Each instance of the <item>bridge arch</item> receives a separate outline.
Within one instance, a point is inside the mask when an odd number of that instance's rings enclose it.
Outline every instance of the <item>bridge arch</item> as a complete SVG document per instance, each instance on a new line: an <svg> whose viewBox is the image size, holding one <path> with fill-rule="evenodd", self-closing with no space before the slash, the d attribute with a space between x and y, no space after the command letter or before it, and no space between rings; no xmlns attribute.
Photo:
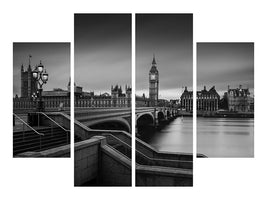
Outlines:
<svg viewBox="0 0 267 200"><path fill-rule="evenodd" d="M167 119L169 119L171 116L171 114L169 110L168 111L167 109L166 114Z"/></svg>
<svg viewBox="0 0 267 200"><path fill-rule="evenodd" d="M147 113L143 113L137 116L136 119L136 125L139 126L149 125L154 124L155 120L155 118L153 114L149 112L145 112Z"/></svg>
<svg viewBox="0 0 267 200"><path fill-rule="evenodd" d="M157 114L158 122L161 122L165 120L165 116L163 112L164 111L159 111Z"/></svg>
<svg viewBox="0 0 267 200"><path fill-rule="evenodd" d="M96 121L95 121L88 126L88 127L92 129L107 130L123 130L128 132L129 133L131 132L131 128L129 123L126 119L118 117L113 118L103 119Z"/></svg>

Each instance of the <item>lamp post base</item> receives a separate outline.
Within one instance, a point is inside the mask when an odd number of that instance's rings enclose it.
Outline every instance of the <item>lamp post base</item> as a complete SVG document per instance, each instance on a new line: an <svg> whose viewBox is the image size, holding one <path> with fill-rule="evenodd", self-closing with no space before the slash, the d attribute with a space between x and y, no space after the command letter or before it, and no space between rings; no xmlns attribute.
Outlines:
<svg viewBox="0 0 267 200"><path fill-rule="evenodd" d="M44 112L45 110L44 106L44 102L42 101L38 101L37 104L37 112Z"/></svg>

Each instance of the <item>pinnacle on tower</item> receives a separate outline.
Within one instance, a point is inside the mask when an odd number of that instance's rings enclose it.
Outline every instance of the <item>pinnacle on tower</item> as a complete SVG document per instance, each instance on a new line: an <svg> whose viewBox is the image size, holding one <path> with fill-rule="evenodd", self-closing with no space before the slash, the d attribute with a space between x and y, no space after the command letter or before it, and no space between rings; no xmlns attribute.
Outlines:
<svg viewBox="0 0 267 200"><path fill-rule="evenodd" d="M30 54L29 57L29 63L28 70L31 69L31 60L32 56Z"/></svg>
<svg viewBox="0 0 267 200"><path fill-rule="evenodd" d="M153 54L153 59L152 64L155 65L156 65L155 56L155 54Z"/></svg>

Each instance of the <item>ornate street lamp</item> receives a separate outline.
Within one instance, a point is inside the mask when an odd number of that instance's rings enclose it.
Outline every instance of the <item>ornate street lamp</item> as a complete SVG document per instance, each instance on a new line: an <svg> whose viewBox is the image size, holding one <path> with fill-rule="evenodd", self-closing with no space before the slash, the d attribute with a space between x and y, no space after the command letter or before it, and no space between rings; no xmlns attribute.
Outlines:
<svg viewBox="0 0 267 200"><path fill-rule="evenodd" d="M35 71L34 69L32 73L34 79L37 83L38 93L38 98L39 96L37 103L37 111L41 112L44 111L44 104L42 100L42 88L43 84L46 84L48 80L48 72L47 74L45 69L44 71L44 67L41 62L41 60L39 65L35 67Z"/></svg>

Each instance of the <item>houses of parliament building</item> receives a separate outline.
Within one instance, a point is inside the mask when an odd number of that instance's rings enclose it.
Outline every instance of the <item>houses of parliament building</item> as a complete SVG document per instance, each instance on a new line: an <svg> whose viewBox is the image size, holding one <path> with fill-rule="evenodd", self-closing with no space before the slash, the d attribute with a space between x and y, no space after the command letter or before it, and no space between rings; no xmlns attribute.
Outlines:
<svg viewBox="0 0 267 200"><path fill-rule="evenodd" d="M131 107L131 87L126 85L124 93L121 86L111 86L111 93L104 93L99 95L95 95L94 92L84 92L82 86L77 86L74 82L74 106L77 107ZM33 69L30 63L26 71L23 65L21 67L21 92L20 97L16 94L13 100L13 109L18 111L24 109L35 110L38 98L38 93L37 84L32 75ZM69 109L71 104L70 103L70 99L71 95L70 91L70 79L68 83L66 89L56 88L50 91L42 91L42 100L44 104L46 110L50 110Z"/></svg>

